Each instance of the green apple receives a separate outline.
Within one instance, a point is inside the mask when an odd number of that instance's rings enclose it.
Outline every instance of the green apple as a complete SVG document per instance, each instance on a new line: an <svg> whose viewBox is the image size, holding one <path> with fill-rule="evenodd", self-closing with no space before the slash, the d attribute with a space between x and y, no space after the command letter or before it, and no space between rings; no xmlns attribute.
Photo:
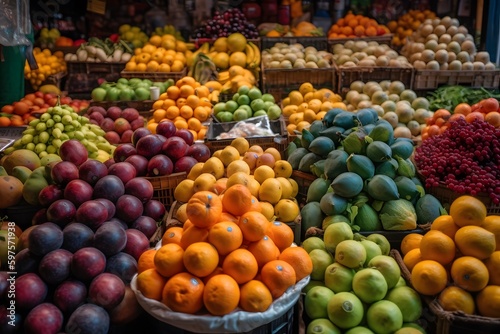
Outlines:
<svg viewBox="0 0 500 334"><path fill-rule="evenodd" d="M327 306L330 299L334 294L334 292L328 288L324 286L317 286L310 289L306 294L304 301L304 307L305 311L309 318L313 320L320 318L328 318Z"/></svg>
<svg viewBox="0 0 500 334"><path fill-rule="evenodd" d="M265 110L261 109L259 110L258 110L253 113L253 117L263 116L267 116L267 112Z"/></svg>
<svg viewBox="0 0 500 334"><path fill-rule="evenodd" d="M276 105L274 102L269 101L265 101L264 103L264 107L263 109L267 111L268 111L269 107Z"/></svg>
<svg viewBox="0 0 500 334"><path fill-rule="evenodd" d="M272 120L279 119L279 118L281 114L281 109L279 106L275 105L274 106L270 106L267 112L267 114L270 120Z"/></svg>
<svg viewBox="0 0 500 334"><path fill-rule="evenodd" d="M234 95L233 93L232 100L236 102L237 102L240 95L239 93L235 93Z"/></svg>
<svg viewBox="0 0 500 334"><path fill-rule="evenodd" d="M137 100L141 101L148 100L150 97L150 93L149 88L141 87L135 89L135 93Z"/></svg>
<svg viewBox="0 0 500 334"><path fill-rule="evenodd" d="M253 116L253 111L249 105L240 105L238 109L242 109L246 110L247 114L247 118L249 118Z"/></svg>
<svg viewBox="0 0 500 334"><path fill-rule="evenodd" d="M219 102L213 107L214 115L218 115L217 114L226 110L226 103L224 102Z"/></svg>
<svg viewBox="0 0 500 334"><path fill-rule="evenodd" d="M222 122L229 122L233 121L233 114L230 112L225 111L217 114L218 119Z"/></svg>
<svg viewBox="0 0 500 334"><path fill-rule="evenodd" d="M250 99L248 95L240 95L237 101L238 105L242 106L243 105L249 105L250 103Z"/></svg>
<svg viewBox="0 0 500 334"><path fill-rule="evenodd" d="M269 102L275 103L275 99L274 96L268 93L266 93L262 95L262 100L266 101L266 102L270 101Z"/></svg>
<svg viewBox="0 0 500 334"><path fill-rule="evenodd" d="M253 100L257 99L262 98L262 92L256 87L252 87L248 92L248 96L249 96L251 100Z"/></svg>
<svg viewBox="0 0 500 334"><path fill-rule="evenodd" d="M336 326L328 319L327 319L321 318L323 319L316 319L311 321L308 325L306 329L306 334L340 334L342 333L340 329Z"/></svg>
<svg viewBox="0 0 500 334"><path fill-rule="evenodd" d="M94 89L93 89L91 93L91 97L93 101L100 102L105 100L107 92L106 89L99 87Z"/></svg>
<svg viewBox="0 0 500 334"><path fill-rule="evenodd" d="M230 100L226 102L225 106L227 111L231 112L231 113L235 111L239 106L237 102Z"/></svg>
<svg viewBox="0 0 500 334"><path fill-rule="evenodd" d="M138 78L132 78L128 80L128 84L131 86L134 86L141 82L142 82L142 80Z"/></svg>
<svg viewBox="0 0 500 334"><path fill-rule="evenodd" d="M250 89L248 86L242 86L238 89L237 93L241 95L247 95Z"/></svg>
<svg viewBox="0 0 500 334"><path fill-rule="evenodd" d="M129 80L125 78L119 78L117 81L117 83L119 83L127 85L129 84Z"/></svg>
<svg viewBox="0 0 500 334"><path fill-rule="evenodd" d="M233 117L235 121L239 121L246 120L248 118L248 114L246 110L245 109L241 109L239 108L233 113Z"/></svg>
<svg viewBox="0 0 500 334"><path fill-rule="evenodd" d="M259 110L264 109L265 105L265 104L264 100L260 99L256 99L252 101L251 101L250 105L253 111L255 111Z"/></svg>
<svg viewBox="0 0 500 334"><path fill-rule="evenodd" d="M394 303L388 300L380 300L370 305L366 313L366 318L368 327L377 333L387 332L386 333L398 331L402 327L403 323L403 316L401 311L398 306Z"/></svg>

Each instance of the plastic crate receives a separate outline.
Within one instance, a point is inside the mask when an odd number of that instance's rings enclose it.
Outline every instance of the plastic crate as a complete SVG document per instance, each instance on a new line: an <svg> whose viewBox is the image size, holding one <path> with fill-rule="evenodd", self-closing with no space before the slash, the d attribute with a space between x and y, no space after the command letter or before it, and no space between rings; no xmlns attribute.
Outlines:
<svg viewBox="0 0 500 334"><path fill-rule="evenodd" d="M336 71L336 64L329 68L312 68L290 69L276 69L274 68L270 69L263 66L261 71L262 79L262 87L265 92L278 88L283 89L285 92L279 95L287 94L291 91L298 88L305 82L309 82L316 88L328 88L335 92L337 84Z"/></svg>
<svg viewBox="0 0 500 334"><path fill-rule="evenodd" d="M442 85L460 85L472 87L481 87L489 89L496 89L500 87L500 69L479 71L475 70L462 70L458 71L446 70L424 70L416 69L414 75L412 90L422 90L435 89Z"/></svg>
<svg viewBox="0 0 500 334"><path fill-rule="evenodd" d="M350 67L338 66L337 70L338 84L338 90L342 93L349 89L351 83L358 80L365 82L372 81L380 82L384 80L397 81L401 81L407 89L412 89L412 87L414 76L414 70L413 66L409 65L405 67L396 67L360 66Z"/></svg>
<svg viewBox="0 0 500 334"><path fill-rule="evenodd" d="M94 63L88 62L81 62L67 61L67 70L69 74L78 73L88 73L86 74L95 73L107 73L105 74L114 73L119 73L125 69L126 62L102 62L98 63L92 62Z"/></svg>
<svg viewBox="0 0 500 334"><path fill-rule="evenodd" d="M246 138L250 145L260 145L264 150L270 147L274 147L283 155L288 143L288 137L286 134L286 126L283 118L276 120L269 120L271 130L277 135L273 136L247 137ZM210 150L212 154L218 150L223 149L227 146L229 146L234 138L222 139L215 139L220 133L229 131L237 122L227 122L223 123L217 122L211 122L208 128L207 134L204 142Z"/></svg>
<svg viewBox="0 0 500 334"><path fill-rule="evenodd" d="M462 312L455 312L445 311L440 305L435 297L427 296L421 296L424 302L431 314L426 315L435 327L432 331L432 333L441 334L460 334L464 333L471 334L475 334L500 333L500 318L493 318L476 315L468 315ZM404 263L401 254L396 250L391 250L391 255L400 266L402 276L411 287L411 274L410 272Z"/></svg>
<svg viewBox="0 0 500 334"><path fill-rule="evenodd" d="M328 43L330 52L333 51L333 45L338 44L343 44L348 41L350 40L359 41L367 41L365 42L375 41L379 43L380 44L386 44L390 46L392 45L393 34L383 34L385 35L375 36L353 37L339 38L327 39Z"/></svg>
<svg viewBox="0 0 500 334"><path fill-rule="evenodd" d="M182 71L178 72L142 72L120 71L121 77L128 79L135 78L144 79L148 79L152 81L167 81L168 79L172 79L176 81L186 76L187 74L187 68L185 67Z"/></svg>
<svg viewBox="0 0 500 334"><path fill-rule="evenodd" d="M268 49L272 47L277 43L293 44L298 43L302 44L305 47L311 46L315 47L319 51L324 50L328 50L328 40L326 36L322 36L300 37L291 36L289 37L261 37L261 50Z"/></svg>
<svg viewBox="0 0 500 334"><path fill-rule="evenodd" d="M153 187L154 191L152 199L160 201L166 208L167 212L175 200L174 196L174 192L177 185L187 177L187 172L181 172L179 173L174 173L169 175L154 177L146 177L151 183Z"/></svg>

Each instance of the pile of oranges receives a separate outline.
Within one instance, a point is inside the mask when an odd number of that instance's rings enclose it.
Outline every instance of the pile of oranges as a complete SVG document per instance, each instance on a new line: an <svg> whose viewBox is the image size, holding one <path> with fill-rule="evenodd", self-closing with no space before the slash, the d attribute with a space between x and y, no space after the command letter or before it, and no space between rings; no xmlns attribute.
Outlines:
<svg viewBox="0 0 500 334"><path fill-rule="evenodd" d="M374 19L358 14L348 13L331 26L328 32L328 38L331 39L340 38L363 37L367 36L371 37L383 35L391 33L385 25L381 25Z"/></svg>
<svg viewBox="0 0 500 334"><path fill-rule="evenodd" d="M200 312L221 316L228 314L239 308L248 312L265 312L275 299L283 295L287 290L312 272L313 264L307 252L302 247L292 247L293 233L289 226L280 222L270 222L260 211L259 202L254 201L249 189L245 185L235 184L219 195L210 191L200 191L195 193L186 204L185 211L187 219L182 227L170 227L163 236L161 248L148 250L139 259L138 266L137 287L145 297L160 301L173 311L194 314Z"/></svg>
<svg viewBox="0 0 500 334"><path fill-rule="evenodd" d="M150 37L149 42L145 44L142 48L135 48L134 55L125 66L125 71L138 72L160 72L164 73L173 72L180 72L184 70L191 51L187 49L186 43L178 40L172 35L167 34L162 36L155 35Z"/></svg>
<svg viewBox="0 0 500 334"><path fill-rule="evenodd" d="M157 124L163 120L167 119L173 121L177 129L189 129L193 134L195 140L204 139L206 134L207 126L203 124L210 116L212 112L212 104L209 98L210 92L209 88L197 82L191 77L187 76L178 80L175 85L168 87L165 93L160 94L159 100L154 102L152 118L148 122L147 127L152 133L156 133Z"/></svg>
<svg viewBox="0 0 500 334"><path fill-rule="evenodd" d="M500 296L500 216L494 215L487 215L487 210L484 204L478 199L472 196L464 195L453 201L450 207L449 215L441 215L433 221L430 231L423 235L417 234L409 234L402 240L401 247L404 263L411 272L411 281L415 290L424 295L437 297L442 308L447 311L461 311L467 314L478 314L482 316L500 318L500 310L498 303Z"/></svg>
<svg viewBox="0 0 500 334"><path fill-rule="evenodd" d="M398 20L389 21L387 24L388 29L394 34L392 41L392 44L397 47L401 46L405 44L407 39L412 33L418 29L423 22L427 19L432 19L436 18L436 14L430 10L427 9L425 10L412 9L398 18Z"/></svg>
<svg viewBox="0 0 500 334"><path fill-rule="evenodd" d="M53 53L48 49L34 48L33 53L36 61L38 65L38 69L32 71L27 62L25 63L24 72L24 76L30 83L36 91L50 76L57 74L66 72L66 63L64 60L64 55L62 51L57 51Z"/></svg>
<svg viewBox="0 0 500 334"><path fill-rule="evenodd" d="M500 112L499 101L494 98L486 98L470 106L468 103L460 103L454 108L453 113L446 109L439 109L434 112L433 116L426 120L426 124L422 129L422 141L430 137L443 133L449 126L449 122L462 118L470 123L477 119L485 121L498 129L500 126Z"/></svg>

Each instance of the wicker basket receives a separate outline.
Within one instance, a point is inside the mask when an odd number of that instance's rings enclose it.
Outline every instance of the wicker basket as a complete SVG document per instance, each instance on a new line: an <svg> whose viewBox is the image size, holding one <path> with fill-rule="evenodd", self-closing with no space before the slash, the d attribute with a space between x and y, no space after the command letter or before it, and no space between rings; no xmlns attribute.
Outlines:
<svg viewBox="0 0 500 334"><path fill-rule="evenodd" d="M435 89L442 85L461 85L473 87L483 87L489 89L495 89L499 88L500 82L500 69L492 70L484 70L480 71L476 70L462 70L458 71L446 70L419 70L415 70L412 89L417 90L424 90Z"/></svg>
<svg viewBox="0 0 500 334"><path fill-rule="evenodd" d="M324 50L328 50L328 40L326 36L299 37L292 36L288 37L261 37L261 50L268 49L272 47L277 43L293 44L298 43L306 47L310 46L314 47L319 51Z"/></svg>
<svg viewBox="0 0 500 334"><path fill-rule="evenodd" d="M350 67L338 66L337 72L338 82L338 90L343 93L347 90L349 90L350 84L355 81L359 80L364 82L373 81L379 82L384 80L397 81L401 81L407 89L411 89L413 84L414 72L413 66L409 65L404 67L396 67L360 66Z"/></svg>
<svg viewBox="0 0 500 334"><path fill-rule="evenodd" d="M453 312L445 311L440 305L436 298L424 296L422 298L432 314L427 316L431 322L435 324L435 334L459 334L463 333L472 334L500 333L500 318L493 318L476 315L468 315L461 312ZM391 250L391 254L399 264L401 270L401 274L408 284L411 286L411 274L410 272L404 263L401 254L396 250Z"/></svg>
<svg viewBox="0 0 500 334"><path fill-rule="evenodd" d="M152 81L167 81L168 79L172 79L176 81L186 76L187 74L187 68L185 67L182 71L178 72L142 72L120 71L121 77L128 79L135 78L144 79L148 79Z"/></svg>
<svg viewBox="0 0 500 334"><path fill-rule="evenodd" d="M179 173L175 173L168 175L156 177L145 177L150 181L153 186L154 192L153 199L161 202L165 206L168 211L175 200L174 196L174 192L177 185L187 177L187 172L181 172Z"/></svg>

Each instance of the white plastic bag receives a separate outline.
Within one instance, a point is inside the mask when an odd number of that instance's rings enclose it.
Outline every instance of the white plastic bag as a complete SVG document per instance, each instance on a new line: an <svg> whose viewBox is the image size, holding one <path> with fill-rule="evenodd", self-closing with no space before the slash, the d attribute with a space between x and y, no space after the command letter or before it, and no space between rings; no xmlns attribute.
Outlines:
<svg viewBox="0 0 500 334"><path fill-rule="evenodd" d="M0 45L7 46L30 45L31 43L27 37L27 35L31 33L31 23L29 7L29 0L2 0L0 3Z"/></svg>

